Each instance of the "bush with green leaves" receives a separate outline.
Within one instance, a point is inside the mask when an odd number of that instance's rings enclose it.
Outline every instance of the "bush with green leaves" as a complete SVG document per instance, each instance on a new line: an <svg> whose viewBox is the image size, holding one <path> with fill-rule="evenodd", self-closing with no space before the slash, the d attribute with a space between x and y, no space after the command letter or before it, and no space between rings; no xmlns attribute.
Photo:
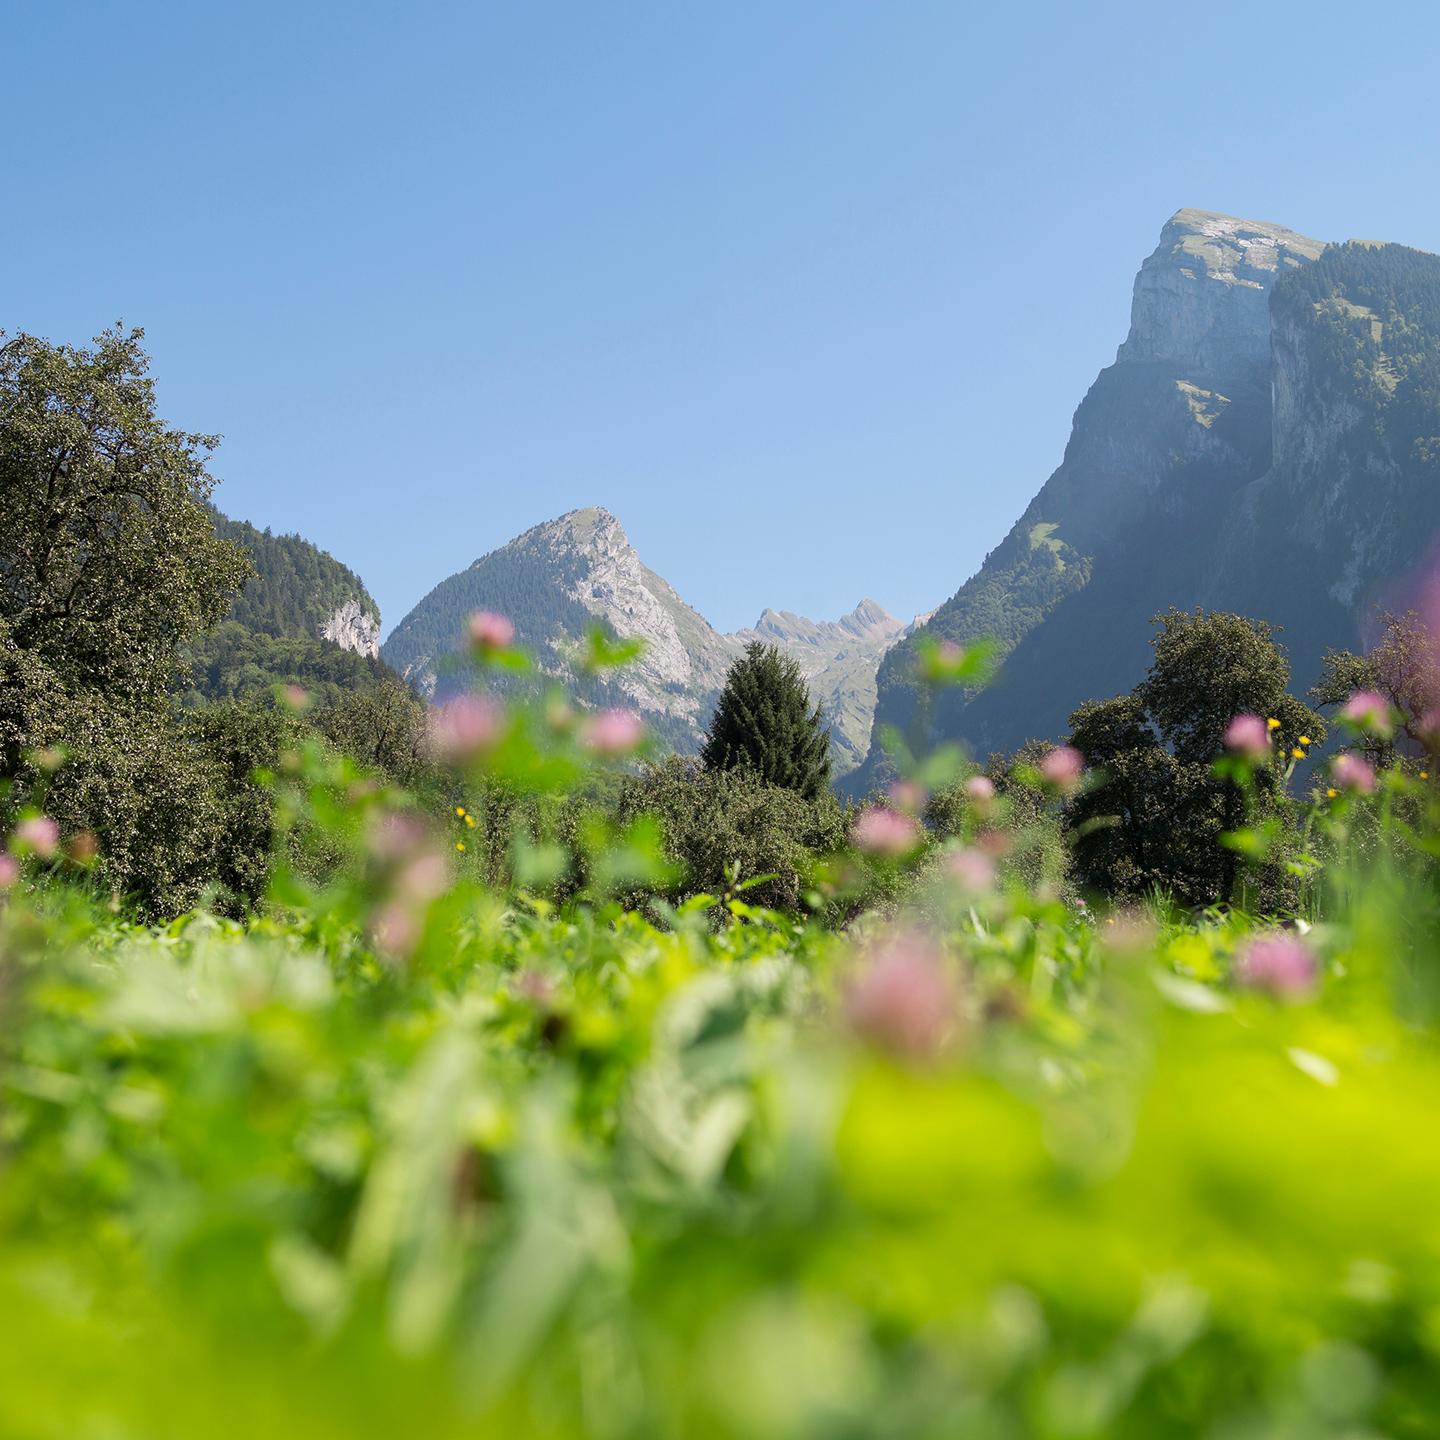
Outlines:
<svg viewBox="0 0 1440 1440"><path fill-rule="evenodd" d="M929 831L940 841L960 841L987 846L995 858L998 877L1007 884L1072 900L1078 897L1073 881L1071 851L1065 828L1063 796L1045 782L1037 767L1051 746L1034 741L1011 756L991 755L985 766L967 778L944 785L927 798L923 816ZM973 786L979 781L981 798L977 800Z"/></svg>
<svg viewBox="0 0 1440 1440"><path fill-rule="evenodd" d="M99 892L144 919L166 920L196 905L218 881L229 808L221 797L223 766L197 735L186 732L165 709L107 705L91 698L56 709L41 737L54 747L58 764L51 772L43 753L21 771L18 797L42 805L68 835L93 834L98 848L90 879ZM262 893L269 866L268 842L253 858Z"/></svg>
<svg viewBox="0 0 1440 1440"><path fill-rule="evenodd" d="M227 916L253 911L266 896L278 842L273 788L265 781L314 734L284 705L220 704L181 714L164 709L107 708L88 700L83 706L52 712L52 744L34 753L10 802L41 808L95 855L86 865L86 884L109 902L142 919L163 922L201 903Z"/></svg>
<svg viewBox="0 0 1440 1440"><path fill-rule="evenodd" d="M794 911L801 910L808 873L815 860L843 848L848 826L846 811L827 790L810 800L792 788L770 784L749 767L709 770L693 759L670 757L626 778L619 791L617 809L623 822L648 814L660 822L666 855L679 866L679 878L671 894L675 899L698 893L725 894L739 883L761 882L750 887L747 898L766 907Z"/></svg>
<svg viewBox="0 0 1440 1440"><path fill-rule="evenodd" d="M402 785L415 789L432 789L438 779L426 749L426 707L400 679L389 675L366 685L341 691L316 708L310 718L313 725L336 749Z"/></svg>
<svg viewBox="0 0 1440 1440"><path fill-rule="evenodd" d="M1440 708L1440 657L1432 624L1414 610L1399 614L1388 613L1381 615L1377 640L1365 654L1358 655L1348 651L1328 651L1324 657L1321 678L1309 693L1316 706L1337 711L1358 693L1378 694L1390 707L1392 724L1368 729L1351 737L1353 745L1375 764L1390 765L1403 753L1413 759L1424 755Z"/></svg>

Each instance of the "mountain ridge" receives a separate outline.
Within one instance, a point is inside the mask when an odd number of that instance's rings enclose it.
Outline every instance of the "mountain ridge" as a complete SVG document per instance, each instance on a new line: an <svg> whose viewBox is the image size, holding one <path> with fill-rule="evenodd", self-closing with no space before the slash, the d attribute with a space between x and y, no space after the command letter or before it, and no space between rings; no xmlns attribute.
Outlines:
<svg viewBox="0 0 1440 1440"><path fill-rule="evenodd" d="M1075 705L1130 689L1148 665L1151 616L1170 607L1234 610L1284 626L1300 687L1313 680L1324 648L1355 644L1367 610L1435 528L1406 450L1440 427L1432 356L1440 355L1440 261L1404 247L1330 246L1275 225L1184 209L1170 219L1136 277L1129 332L1076 411L1064 457L1007 536L925 627L928 634L960 643L997 635L1006 656L998 681L984 692L941 696L925 740L960 739L980 754L1063 733ZM917 712L909 644L893 647L880 666L871 753L846 784L858 791L882 781L888 770L878 742L882 725L913 731ZM1386 357L1386 335L1400 358Z"/></svg>

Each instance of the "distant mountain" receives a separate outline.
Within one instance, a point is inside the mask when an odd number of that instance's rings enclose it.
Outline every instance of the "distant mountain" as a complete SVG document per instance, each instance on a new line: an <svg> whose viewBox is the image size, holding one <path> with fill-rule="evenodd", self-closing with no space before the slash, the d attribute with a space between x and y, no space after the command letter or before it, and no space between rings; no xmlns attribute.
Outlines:
<svg viewBox="0 0 1440 1440"><path fill-rule="evenodd" d="M532 529L439 584L398 625L382 647L382 658L428 695L442 697L468 683L461 667L466 619L477 608L506 614L516 625L517 641L533 653L541 672L561 679L588 704L621 703L636 707L665 741L685 754L698 750L729 665L751 639L775 644L796 658L832 728L837 773L844 773L861 759L874 705L874 668L905 627L868 599L840 621L817 623L792 614L766 610L753 630L721 634L641 561L617 519L603 508L576 510ZM643 658L603 684L577 674L573 663L576 647L597 621L612 635L646 640Z"/></svg>
<svg viewBox="0 0 1440 1440"><path fill-rule="evenodd" d="M214 513L217 533L242 545L249 552L256 572L234 601L223 623L190 644L191 701L230 698L268 690L278 683L299 683L323 699L372 684L387 672L379 659L380 611L357 574L299 535L278 535Z"/></svg>
<svg viewBox="0 0 1440 1440"><path fill-rule="evenodd" d="M815 622L788 612L766 609L754 627L731 637L742 644L754 640L775 644L797 661L815 697L831 725L833 772L839 775L849 772L864 759L876 700L876 671L885 653L909 628L868 597L839 621Z"/></svg>
<svg viewBox="0 0 1440 1440"><path fill-rule="evenodd" d="M731 653L720 636L660 578L643 565L616 518L601 508L576 510L532 529L437 585L396 627L381 649L384 660L431 698L442 698L469 683L458 662L465 652L465 624L470 613L483 608L506 614L516 626L517 642L532 653L542 673L560 678L591 704L622 703L635 706L667 741L683 749L692 748L724 677ZM614 636L643 638L648 644L643 658L602 684L579 676L574 665L575 650L598 621Z"/></svg>
<svg viewBox="0 0 1440 1440"><path fill-rule="evenodd" d="M728 665L749 640L772 642L797 659L832 728L837 772L856 793L886 778L876 735L887 724L918 738L914 661L918 634L961 642L998 639L1004 661L998 681L979 693L946 692L927 714L928 739L960 738L978 755L1065 733L1070 712L1083 701L1129 690L1148 666L1152 616L1172 606L1234 610L1281 625L1300 689L1312 682L1326 647L1352 647L1437 535L1432 503L1440 480L1440 258L1389 244L1326 245L1278 225L1184 209L1169 220L1136 278L1128 337L1079 405L1062 463L975 575L935 612L906 627L868 599L842 620L823 622L768 609L751 630L721 635L639 559L616 519L603 509L579 510L537 527L437 586L405 619L383 647L384 659L433 695L459 685L465 617L479 607L506 612L545 671L581 688L583 700L634 704L676 749L697 749ZM647 640L645 659L603 686L575 676L573 649L596 620L614 634Z"/></svg>
<svg viewBox="0 0 1440 1440"><path fill-rule="evenodd" d="M926 633L962 643L993 635L1008 654L998 682L976 695L948 693L933 710L931 736L963 739L978 753L1015 747L1031 736L1060 736L1075 705L1130 689L1149 663L1150 616L1170 606L1234 610L1283 625L1299 687L1311 683L1325 647L1357 644L1375 609L1436 535L1434 504L1440 470L1440 258L1392 245L1324 245L1279 226L1187 209L1172 217L1136 279L1129 336L1079 406L1062 464L979 571L923 627ZM914 730L913 646L894 646L879 667L875 724ZM877 747L849 783L861 790L884 776L885 764Z"/></svg>

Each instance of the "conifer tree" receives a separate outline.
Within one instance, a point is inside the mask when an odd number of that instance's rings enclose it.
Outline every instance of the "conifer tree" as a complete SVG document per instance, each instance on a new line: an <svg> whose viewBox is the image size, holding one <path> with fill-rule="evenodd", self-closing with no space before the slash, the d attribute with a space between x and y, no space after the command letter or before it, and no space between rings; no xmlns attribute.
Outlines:
<svg viewBox="0 0 1440 1440"><path fill-rule="evenodd" d="M829 735L818 707L812 708L809 692L796 661L781 655L776 646L755 642L731 665L701 757L709 771L745 767L772 784L793 790L810 800L823 794L830 777Z"/></svg>

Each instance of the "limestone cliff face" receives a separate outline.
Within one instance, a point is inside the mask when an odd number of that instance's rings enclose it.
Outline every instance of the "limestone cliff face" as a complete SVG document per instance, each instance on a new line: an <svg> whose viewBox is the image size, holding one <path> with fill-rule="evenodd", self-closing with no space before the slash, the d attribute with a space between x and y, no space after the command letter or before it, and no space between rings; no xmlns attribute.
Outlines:
<svg viewBox="0 0 1440 1440"><path fill-rule="evenodd" d="M1270 293L1277 279L1317 258L1324 246L1279 226L1189 209L1178 212L1163 226L1159 244L1142 265L1134 284L1129 331L1112 366L1102 372L1077 412L1063 462L1027 509L1021 526L1048 525L1047 539L1063 541L1089 557L1114 540L1137 505L1158 494L1173 495L1175 471L1209 464L1233 474L1246 468L1257 474L1269 463Z"/></svg>
<svg viewBox="0 0 1440 1440"><path fill-rule="evenodd" d="M379 658L379 623L375 614L365 608L364 603L357 597L346 600L318 627L319 637L345 649L368 658Z"/></svg>
<svg viewBox="0 0 1440 1440"><path fill-rule="evenodd" d="M1143 666L1150 616L1173 593L1192 594L1200 583L1201 551L1190 532L1214 526L1214 513L1271 465L1270 300L1277 281L1314 263L1325 246L1280 226L1196 210L1182 210L1170 219L1135 279L1128 336L1078 407L1062 462L980 570L930 619L928 633L962 643L993 637L1009 655L1000 684L977 696L948 694L933 712L936 732L966 739L976 751L1016 746L1030 735L1062 732L1069 709L1084 698L1124 687L1138 663ZM912 646L894 646L879 668L875 723L910 728L915 712ZM1090 615L1089 637L1045 624L1051 615ZM882 760L873 745L870 760L851 784L858 790L878 779Z"/></svg>
<svg viewBox="0 0 1440 1440"><path fill-rule="evenodd" d="M1222 383L1246 369L1266 366L1269 341L1268 293L1283 273L1317 259L1324 245L1277 225L1185 208L1164 225L1157 248L1143 263L1134 284L1130 333L1118 352L1117 363L1161 363L1184 373L1197 383L1212 378Z"/></svg>
<svg viewBox="0 0 1440 1440"><path fill-rule="evenodd" d="M1273 456L1268 471L1244 491L1219 530L1201 602L1241 607L1285 626L1285 639L1300 674L1314 670L1324 649L1360 643L1381 606L1404 606L1407 580L1428 554L1435 538L1434 501L1440 476L1440 258L1397 245L1351 244L1332 246L1313 268L1277 290L1272 305Z"/></svg>
<svg viewBox="0 0 1440 1440"><path fill-rule="evenodd" d="M1130 689L1149 665L1150 617L1171 606L1231 610L1279 625L1299 689L1313 682L1324 649L1356 646L1382 605L1403 605L1407 580L1436 544L1435 496L1440 487L1440 258L1389 244L1322 245L1276 226L1184 210L1170 220L1136 280L1129 336L1078 409L1064 461L985 565L932 619L930 630L957 641L996 635L1009 652L998 683L977 695L950 695L936 706L932 736L963 739L978 753L1066 733L1068 715L1079 703ZM905 725L915 712L903 644L881 663L876 722ZM874 748L854 788L882 777Z"/></svg>

